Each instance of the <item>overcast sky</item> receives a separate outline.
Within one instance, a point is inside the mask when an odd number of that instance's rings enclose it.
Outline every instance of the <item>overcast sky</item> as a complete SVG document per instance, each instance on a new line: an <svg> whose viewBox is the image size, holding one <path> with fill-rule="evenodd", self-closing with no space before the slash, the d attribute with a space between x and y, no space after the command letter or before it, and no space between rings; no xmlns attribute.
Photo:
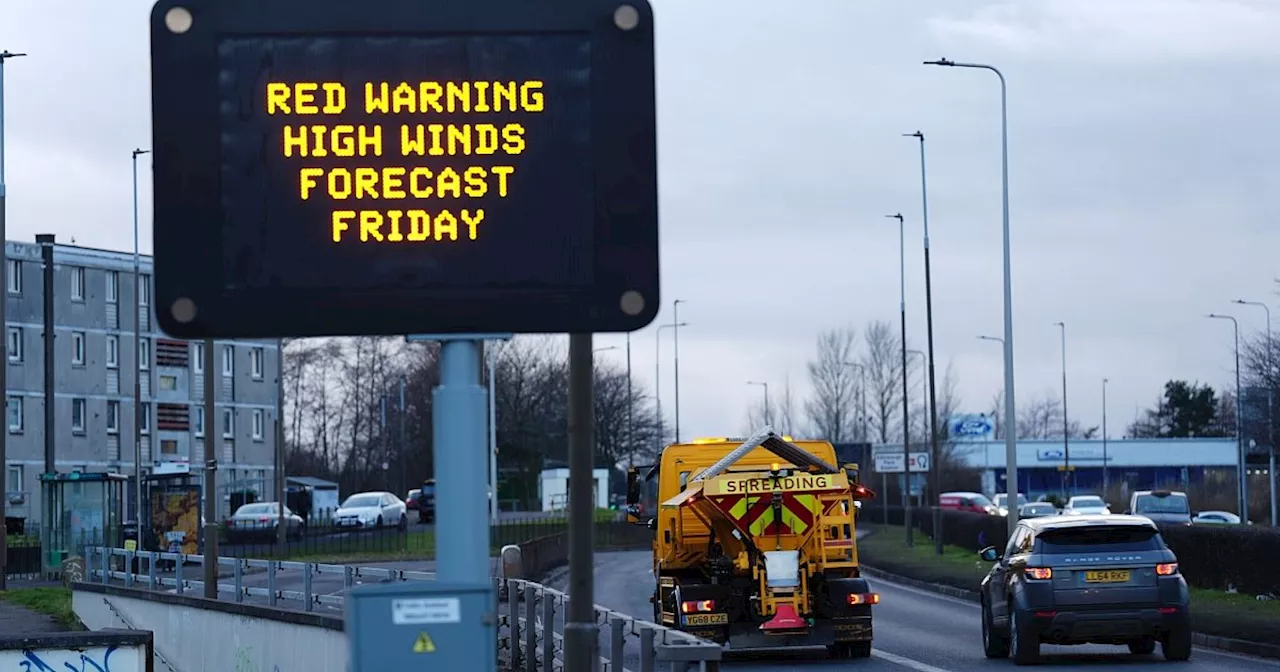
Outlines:
<svg viewBox="0 0 1280 672"><path fill-rule="evenodd" d="M744 381L770 381L776 399L787 377L799 393L807 392L804 367L823 329L898 318L898 230L889 212L907 217L907 336L916 348L924 343L924 298L918 144L900 134L921 130L927 138L936 348L940 367L953 363L965 409L984 412L1003 381L1000 347L975 336L1002 334L999 87L990 72L922 66L936 57L998 65L1009 80L1011 203L1017 395L1021 401L1060 386L1059 320L1068 324L1069 410L1087 425L1101 421L1101 378L1109 377L1110 433L1118 437L1139 406L1147 407L1170 377L1233 385L1230 323L1203 318L1209 311L1230 312L1232 298L1274 302L1278 230L1270 222L1280 195L1276 122L1280 101L1280 3L1273 0L790 0L656 0L664 311L654 325L671 321L671 300L681 298L681 415L683 436L736 434L759 391ZM29 242L42 231L88 246L132 250L130 150L150 144L148 3L135 0L7 0L0 8L0 48L30 53L5 70L9 239ZM632 336L634 371L652 381L656 342L652 326ZM142 250L150 252L149 163L142 182ZM664 406L673 400L670 330L662 349ZM1235 310L1248 330L1263 328L1261 309ZM596 347L625 344L623 335L600 335Z"/></svg>

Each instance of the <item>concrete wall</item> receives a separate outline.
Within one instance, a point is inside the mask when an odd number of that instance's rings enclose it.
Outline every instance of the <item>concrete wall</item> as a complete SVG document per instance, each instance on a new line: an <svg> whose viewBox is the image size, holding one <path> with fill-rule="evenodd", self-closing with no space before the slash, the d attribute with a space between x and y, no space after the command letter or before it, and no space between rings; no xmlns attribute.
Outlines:
<svg viewBox="0 0 1280 672"><path fill-rule="evenodd" d="M152 633L147 631L120 630L113 631L54 633L23 637L7 636L0 638L0 670L109 670L113 672L152 672Z"/></svg>
<svg viewBox="0 0 1280 672"><path fill-rule="evenodd" d="M202 598L93 584L77 583L73 592L73 609L82 622L91 629L129 627L151 630L154 634L155 669L159 672L199 672L207 670L246 672L347 672L348 646L341 619L332 616L277 609L263 606L206 600Z"/></svg>

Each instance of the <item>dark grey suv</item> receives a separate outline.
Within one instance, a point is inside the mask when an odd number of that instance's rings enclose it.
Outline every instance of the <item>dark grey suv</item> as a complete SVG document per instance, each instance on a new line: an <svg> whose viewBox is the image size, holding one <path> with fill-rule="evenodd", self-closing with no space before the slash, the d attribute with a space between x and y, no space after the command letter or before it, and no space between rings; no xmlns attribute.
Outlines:
<svg viewBox="0 0 1280 672"><path fill-rule="evenodd" d="M1187 660L1192 652L1188 586L1178 569L1176 556L1165 544L1154 522L1142 516L1085 515L1020 520L1004 553L991 546L980 552L983 559L996 563L981 584L983 644L987 658L1012 657L1018 665L1037 663L1041 644L1125 644L1133 654L1152 654L1158 641L1166 660Z"/></svg>

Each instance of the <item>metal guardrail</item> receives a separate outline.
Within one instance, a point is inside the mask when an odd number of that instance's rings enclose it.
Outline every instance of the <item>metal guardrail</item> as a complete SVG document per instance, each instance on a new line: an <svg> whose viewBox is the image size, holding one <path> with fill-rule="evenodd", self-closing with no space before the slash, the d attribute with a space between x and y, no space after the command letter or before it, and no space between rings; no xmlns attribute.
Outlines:
<svg viewBox="0 0 1280 672"><path fill-rule="evenodd" d="M494 578L499 610L497 641L500 668L514 672L560 672L563 668L563 628L570 595L535 582L518 579ZM433 572L277 560L219 557L219 573L229 567L232 581L218 584L219 598L228 593L238 603L249 597L265 597L270 606L298 608L310 612L321 606L342 609L343 595L314 591L313 578L322 575L342 576L344 591L356 585L359 578L386 581L436 580ZM643 620L597 605L594 614L602 635L600 672L718 672L722 646L687 633ZM172 588L178 594L197 590L202 596L204 583L200 578L203 569L186 566L203 563L203 556L156 552L137 552L119 548L88 547L82 581L107 584L119 579L127 587L155 590ZM303 590L286 590L277 586L281 573L301 573ZM245 575L266 574L266 587L245 585ZM172 562L172 570L161 570L160 564ZM138 572L133 571L135 560L140 563Z"/></svg>

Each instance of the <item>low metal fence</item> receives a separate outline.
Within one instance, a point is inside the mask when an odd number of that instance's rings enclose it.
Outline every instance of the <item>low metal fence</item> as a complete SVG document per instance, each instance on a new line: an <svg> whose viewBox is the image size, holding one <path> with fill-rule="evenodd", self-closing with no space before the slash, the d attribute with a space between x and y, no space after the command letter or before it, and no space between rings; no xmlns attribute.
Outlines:
<svg viewBox="0 0 1280 672"><path fill-rule="evenodd" d="M219 557L218 598L239 602L262 601L271 606L312 612L322 609L342 610L344 591L368 579L384 582L434 580L436 573L429 571L246 558ZM500 668L513 672L559 672L563 666L563 629L570 595L532 581L501 577L493 578L499 604L497 643ZM720 645L597 605L595 609L596 624L600 629L601 672L718 672L722 651ZM129 588L203 593L203 556L153 552L137 552L119 548L91 547L85 558L85 582L120 583Z"/></svg>

